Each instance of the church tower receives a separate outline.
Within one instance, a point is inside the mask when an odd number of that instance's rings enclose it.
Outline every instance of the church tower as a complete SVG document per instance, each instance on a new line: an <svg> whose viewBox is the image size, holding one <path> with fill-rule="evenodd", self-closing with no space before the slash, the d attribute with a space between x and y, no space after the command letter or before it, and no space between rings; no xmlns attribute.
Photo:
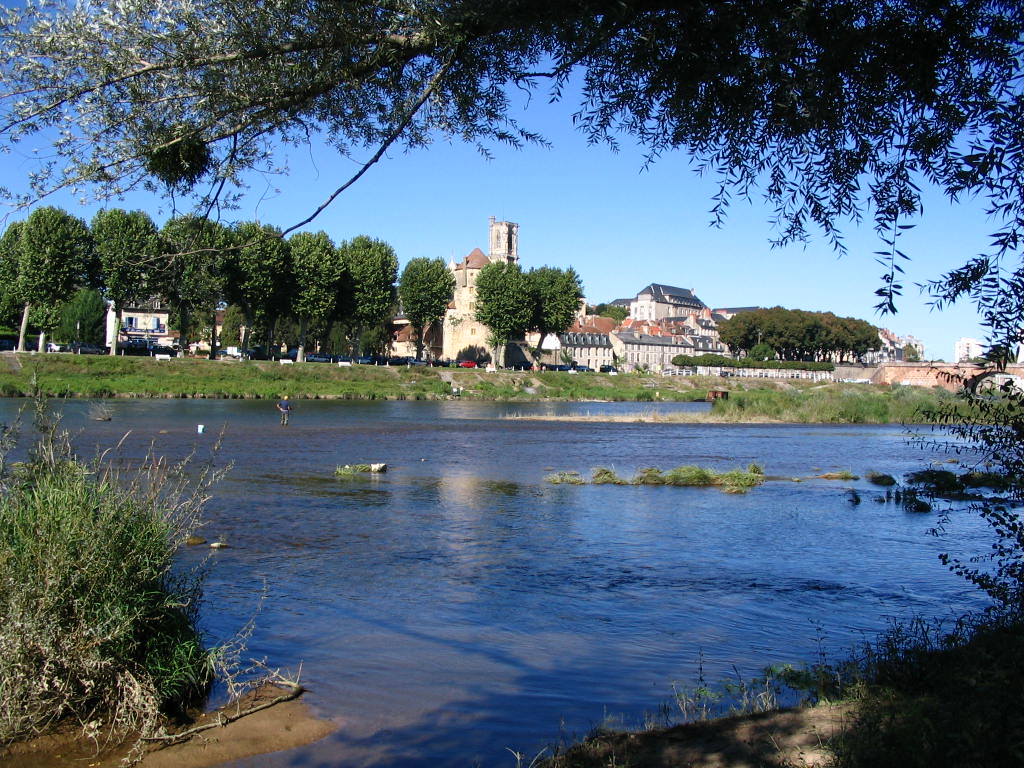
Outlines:
<svg viewBox="0 0 1024 768"><path fill-rule="evenodd" d="M518 224L506 221L496 221L494 216L490 216L490 235L489 258L491 262L502 260L508 263L518 264Z"/></svg>

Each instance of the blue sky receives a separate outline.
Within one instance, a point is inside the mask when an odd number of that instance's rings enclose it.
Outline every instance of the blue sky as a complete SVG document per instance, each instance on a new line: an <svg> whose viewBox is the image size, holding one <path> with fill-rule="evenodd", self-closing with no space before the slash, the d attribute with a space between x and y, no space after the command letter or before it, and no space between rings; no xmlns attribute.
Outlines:
<svg viewBox="0 0 1024 768"><path fill-rule="evenodd" d="M475 247L487 250L489 216L519 223L520 260L525 269L545 265L575 268L582 278L588 302L597 303L632 296L652 281L690 289L710 307L773 306L824 311L856 317L924 341L927 358L953 360L953 343L962 336L983 338L975 312L967 305L935 312L913 284L936 278L984 249L992 228L977 205L949 206L938 192L928 197L925 218L903 236L903 248L911 257L897 316L879 316L873 309L882 271L873 253L882 247L869 223L845 228L849 252L840 259L823 238L804 246L772 249L768 209L736 199L724 227L709 227L713 181L697 177L684 154L667 155L644 171L642 152L627 144L617 154L602 146L588 147L584 137L572 128L569 105L549 105L536 98L523 117L530 128L540 130L554 145L520 150L495 146L490 161L465 144L442 143L408 154L396 148L306 229L324 229L336 242L362 234L386 240L395 248L401 263L422 256L460 259ZM358 168L356 161L339 158L328 150L287 149L288 176L254 177L242 209L230 215L286 227L304 218ZM12 188L31 166L24 159L33 147L29 140L11 155L0 155L0 170ZM134 196L119 205L148 210L160 224L167 218L166 205L154 197ZM49 200L88 220L95 208L61 196Z"/></svg>

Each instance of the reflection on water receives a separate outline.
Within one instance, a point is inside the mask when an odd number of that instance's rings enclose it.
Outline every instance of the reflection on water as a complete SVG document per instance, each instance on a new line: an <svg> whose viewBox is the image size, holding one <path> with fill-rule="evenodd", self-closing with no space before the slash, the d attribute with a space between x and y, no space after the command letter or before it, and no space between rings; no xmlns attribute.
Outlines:
<svg viewBox="0 0 1024 768"><path fill-rule="evenodd" d="M935 519L873 501L881 493L862 481L834 482L810 477L828 469L903 474L931 457L906 446L900 428L517 421L506 417L517 412L635 412L703 405L415 403L298 402L289 428L280 428L272 403L236 401L115 401L110 422L90 422L84 403L66 403L66 420L83 452L110 446L130 430L118 454L135 462L150 449L176 459L225 432L219 461L235 463L210 504L206 538L228 541L228 550L187 552L186 565L211 557L203 624L213 641L226 638L254 614L265 583L266 595L250 651L274 666L301 670L315 710L340 724L339 732L314 746L236 762L236 766L513 765L506 746L531 755L546 744L583 735L610 713L635 723L670 697L672 681L693 682L699 658L709 681L754 674L770 663L815 661L823 651L831 657L903 616L947 616L976 604L974 595L936 562L942 543L925 535ZM760 463L769 475L803 481L772 481L746 495L732 496L710 489L550 485L542 479L552 471L577 471L587 478L595 467L607 467L628 478L639 467L696 464L722 470ZM386 461L388 474L335 479L338 464ZM954 522L964 541L980 536L973 518ZM865 502L852 506L845 489L857 488ZM0 402L0 417L8 418L15 401Z"/></svg>

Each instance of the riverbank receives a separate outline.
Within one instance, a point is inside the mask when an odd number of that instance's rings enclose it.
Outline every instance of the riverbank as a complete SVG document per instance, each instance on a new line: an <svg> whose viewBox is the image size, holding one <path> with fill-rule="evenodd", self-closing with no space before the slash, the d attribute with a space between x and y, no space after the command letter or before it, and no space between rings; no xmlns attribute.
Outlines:
<svg viewBox="0 0 1024 768"><path fill-rule="evenodd" d="M336 730L336 724L313 715L304 700L274 686L264 686L237 704L202 715L182 729L196 731L192 738L167 746L153 742L137 764L145 768L207 768L231 761L298 747L321 739ZM85 765L95 768L122 768L129 746L105 747L83 737L81 727L72 727L0 749L0 762L7 768L68 768ZM252 709L252 713L236 716L247 709Z"/></svg>
<svg viewBox="0 0 1024 768"><path fill-rule="evenodd" d="M923 423L924 413L952 396L937 388L818 382L805 379L749 379L648 374L624 374L512 371L487 372L481 369L437 368L422 366L341 366L317 363L282 365L276 362L88 356L64 354L33 355L6 353L0 355L0 397L28 397L36 386L44 396L94 399L119 398L276 399L286 394L292 399L410 400L468 399L509 402L531 402L548 400L650 403L704 401L709 391L729 393L704 413L665 415L640 411L634 420L819 423Z"/></svg>

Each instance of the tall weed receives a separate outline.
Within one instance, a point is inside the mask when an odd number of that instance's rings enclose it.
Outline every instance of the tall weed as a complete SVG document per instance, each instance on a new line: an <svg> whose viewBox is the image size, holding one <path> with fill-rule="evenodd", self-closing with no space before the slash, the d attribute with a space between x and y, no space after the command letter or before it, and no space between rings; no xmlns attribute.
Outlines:
<svg viewBox="0 0 1024 768"><path fill-rule="evenodd" d="M77 720L89 734L117 741L127 735L152 733L163 715L178 711L205 694L211 679L211 660L195 627L202 573L177 573L173 567L174 553L198 526L209 486L219 476L210 463L199 466L190 460L174 465L151 457L140 470L121 474L103 456L85 463L73 454L68 436L36 400L36 436L25 463L12 464L7 460L15 444L12 431L5 432L0 469L0 744L32 735L66 719Z"/></svg>

